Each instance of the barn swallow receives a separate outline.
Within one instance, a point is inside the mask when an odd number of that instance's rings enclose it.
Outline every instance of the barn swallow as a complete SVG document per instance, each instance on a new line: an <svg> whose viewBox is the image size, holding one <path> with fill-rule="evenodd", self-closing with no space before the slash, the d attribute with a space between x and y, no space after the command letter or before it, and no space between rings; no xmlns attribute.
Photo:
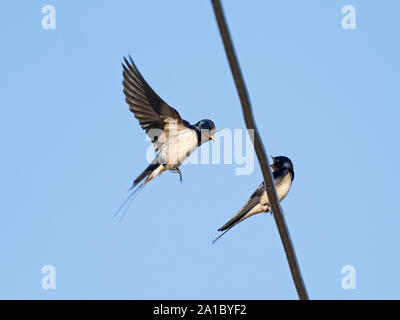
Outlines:
<svg viewBox="0 0 400 320"><path fill-rule="evenodd" d="M252 195L245 205L241 208L237 214L217 231L225 231L219 236L212 242L214 243L234 226L249 217L262 212L270 212L271 208L263 181ZM291 187L294 177L294 173L292 161L288 158L284 156L279 156L275 157L272 157L273 161L271 167L273 170L273 176L277 191L279 201L282 201L287 195Z"/></svg>
<svg viewBox="0 0 400 320"><path fill-rule="evenodd" d="M146 168L134 181L130 190L134 189L126 200L117 211L116 216L134 194L150 181L158 176L163 172L167 170L178 173L182 183L182 174L179 167L200 145L213 139L216 128L213 122L208 119L204 119L192 125L187 121L183 120L177 111L161 99L153 90L145 80L130 57L130 62L124 57L123 70L123 83L125 98L130 110L138 121L143 130L147 133L153 144L155 151L158 152L155 158ZM122 215L121 219L129 206L130 202Z"/></svg>

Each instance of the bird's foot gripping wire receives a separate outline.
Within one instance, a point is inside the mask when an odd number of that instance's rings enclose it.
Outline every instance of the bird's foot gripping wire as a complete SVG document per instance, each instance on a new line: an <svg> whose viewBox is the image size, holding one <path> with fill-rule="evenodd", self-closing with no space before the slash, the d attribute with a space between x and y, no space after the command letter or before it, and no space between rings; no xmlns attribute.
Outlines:
<svg viewBox="0 0 400 320"><path fill-rule="evenodd" d="M178 173L180 178L180 180L181 184L183 180L182 179L182 174L179 168L177 168L169 170L172 172Z"/></svg>

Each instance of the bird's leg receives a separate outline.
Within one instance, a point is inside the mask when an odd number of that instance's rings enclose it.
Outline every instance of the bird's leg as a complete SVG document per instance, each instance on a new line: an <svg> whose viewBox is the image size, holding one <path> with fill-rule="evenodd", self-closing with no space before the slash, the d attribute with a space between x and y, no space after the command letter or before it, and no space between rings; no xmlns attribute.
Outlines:
<svg viewBox="0 0 400 320"><path fill-rule="evenodd" d="M270 211L266 211L269 212L272 217L273 215L272 209L268 210ZM283 216L285 216L285 211L281 210L283 211Z"/></svg>
<svg viewBox="0 0 400 320"><path fill-rule="evenodd" d="M181 184L183 180L182 179L182 174L179 168L175 168L170 170L173 172L178 173L180 178L180 179Z"/></svg>

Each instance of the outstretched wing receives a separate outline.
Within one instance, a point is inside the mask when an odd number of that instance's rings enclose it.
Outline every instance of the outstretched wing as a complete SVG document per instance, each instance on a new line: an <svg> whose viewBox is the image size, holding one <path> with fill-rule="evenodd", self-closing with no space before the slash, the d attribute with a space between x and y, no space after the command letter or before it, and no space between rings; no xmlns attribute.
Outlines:
<svg viewBox="0 0 400 320"><path fill-rule="evenodd" d="M257 205L260 203L260 199L264 193L265 189L264 182L262 182L252 195L245 205L240 209L238 213L225 224L225 225L218 229L218 231L224 231L231 228L238 223L245 219L250 211Z"/></svg>
<svg viewBox="0 0 400 320"><path fill-rule="evenodd" d="M172 124L176 124L176 126L181 126L185 123L177 111L162 100L153 90L144 79L135 65L131 57L129 57L130 61L124 58L123 71L123 81L124 93L130 110L153 142L155 150L158 151L166 141L168 138L168 129Z"/></svg>

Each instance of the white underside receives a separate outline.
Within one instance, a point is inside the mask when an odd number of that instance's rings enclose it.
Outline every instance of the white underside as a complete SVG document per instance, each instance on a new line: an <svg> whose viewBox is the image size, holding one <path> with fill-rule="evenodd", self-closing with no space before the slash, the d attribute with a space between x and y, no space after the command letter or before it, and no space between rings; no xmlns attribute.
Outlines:
<svg viewBox="0 0 400 320"><path fill-rule="evenodd" d="M154 171L150 175L148 181L155 178L159 175L164 171L178 168L196 149L198 146L198 139L197 134L194 130L187 128L188 129L179 130L179 134L173 136L169 138L167 142L163 144L159 153L156 158L157 162L164 165L160 166Z"/></svg>
<svg viewBox="0 0 400 320"><path fill-rule="evenodd" d="M188 128L183 130L180 130L178 135L171 137L163 147L160 152L158 156L167 163L166 169L171 169L179 167L196 149L198 146L198 140L197 133L193 130Z"/></svg>
<svg viewBox="0 0 400 320"><path fill-rule="evenodd" d="M268 197L266 191L264 191L259 203L250 210L241 220L242 221L253 215L264 212L268 211L271 209L269 203ZM287 195L290 189L292 181L291 179L291 175L289 173L281 182L277 187L277 192L279 200L282 201Z"/></svg>

